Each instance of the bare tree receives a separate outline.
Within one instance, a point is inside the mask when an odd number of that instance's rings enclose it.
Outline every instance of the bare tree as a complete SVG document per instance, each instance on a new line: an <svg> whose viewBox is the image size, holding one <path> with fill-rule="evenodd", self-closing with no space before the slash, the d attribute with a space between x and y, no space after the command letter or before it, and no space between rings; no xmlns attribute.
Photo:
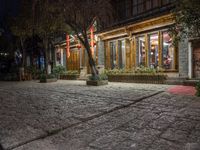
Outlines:
<svg viewBox="0 0 200 150"><path fill-rule="evenodd" d="M71 29L78 38L82 44L85 48L87 52L89 60L89 64L91 69L92 74L94 77L98 77L98 71L96 67L95 62L92 56L90 45L88 37L89 29L91 28L95 21L97 21L99 25L103 24L107 24L111 21L112 17L112 8L111 1L109 0L59 0L59 4L60 12L63 16L65 22Z"/></svg>

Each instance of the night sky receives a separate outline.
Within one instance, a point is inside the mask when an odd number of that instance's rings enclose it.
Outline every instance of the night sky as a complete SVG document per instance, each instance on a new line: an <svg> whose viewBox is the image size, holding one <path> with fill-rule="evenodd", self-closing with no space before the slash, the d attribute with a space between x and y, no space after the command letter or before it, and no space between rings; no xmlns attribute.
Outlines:
<svg viewBox="0 0 200 150"><path fill-rule="evenodd" d="M19 0L0 0L0 28L2 28L6 30L7 30L7 26L5 22L6 18L10 16L15 16L17 14L19 7Z"/></svg>

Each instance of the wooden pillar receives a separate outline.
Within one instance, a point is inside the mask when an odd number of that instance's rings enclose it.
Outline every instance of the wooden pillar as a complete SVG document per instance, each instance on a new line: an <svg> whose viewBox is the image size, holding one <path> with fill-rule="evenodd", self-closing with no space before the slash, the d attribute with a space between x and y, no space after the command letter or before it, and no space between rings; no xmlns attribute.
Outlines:
<svg viewBox="0 0 200 150"><path fill-rule="evenodd" d="M118 43L119 45L119 40L116 40L116 57L115 55L116 59L116 66L119 67L119 48Z"/></svg>
<svg viewBox="0 0 200 150"><path fill-rule="evenodd" d="M133 38L133 67L137 67L137 57L136 59L137 55L137 41L135 35Z"/></svg>
<svg viewBox="0 0 200 150"><path fill-rule="evenodd" d="M132 69L134 65L133 52L133 40L134 39L130 38L130 69Z"/></svg>
<svg viewBox="0 0 200 150"><path fill-rule="evenodd" d="M131 44L130 37L129 39L125 39L125 43L126 57L126 69L131 69L132 67L131 68L132 64L131 65L132 61L132 57Z"/></svg>
<svg viewBox="0 0 200 150"><path fill-rule="evenodd" d="M174 59L174 62L173 69L177 70L178 68L178 46L175 46L174 49L174 57L173 55Z"/></svg>
<svg viewBox="0 0 200 150"><path fill-rule="evenodd" d="M105 54L104 52L105 56L105 63L106 69L110 69L111 68L110 59L110 45L108 41L105 41L104 45L105 43Z"/></svg>
<svg viewBox="0 0 200 150"><path fill-rule="evenodd" d="M148 34L145 34L145 66L148 67L149 65L149 41Z"/></svg>
<svg viewBox="0 0 200 150"><path fill-rule="evenodd" d="M158 40L159 38L158 43L158 53L159 57L157 58L159 58L159 62L158 63L159 67L162 67L162 63L163 59L162 54L163 44L163 40L162 33L160 30L158 33Z"/></svg>

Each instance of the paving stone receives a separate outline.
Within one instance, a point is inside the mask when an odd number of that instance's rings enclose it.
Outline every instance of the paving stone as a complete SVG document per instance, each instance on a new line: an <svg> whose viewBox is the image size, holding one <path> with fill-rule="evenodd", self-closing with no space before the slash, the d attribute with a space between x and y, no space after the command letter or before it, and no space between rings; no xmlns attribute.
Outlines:
<svg viewBox="0 0 200 150"><path fill-rule="evenodd" d="M185 145L184 147L184 145L180 145L176 143L162 139L158 139L160 140L156 140L151 146L148 150L184 150Z"/></svg>
<svg viewBox="0 0 200 150"><path fill-rule="evenodd" d="M135 83L109 83L109 85L98 87L85 86L85 81L60 81L53 83L42 84L32 81L30 82L0 82L0 143L5 149L14 148L13 150L103 150L107 149L126 150L146 150L150 149L159 150L183 150L187 143L196 143L200 142L200 107L199 98L187 96L173 95L166 92L155 94L155 93L167 90L172 85L133 84Z"/></svg>

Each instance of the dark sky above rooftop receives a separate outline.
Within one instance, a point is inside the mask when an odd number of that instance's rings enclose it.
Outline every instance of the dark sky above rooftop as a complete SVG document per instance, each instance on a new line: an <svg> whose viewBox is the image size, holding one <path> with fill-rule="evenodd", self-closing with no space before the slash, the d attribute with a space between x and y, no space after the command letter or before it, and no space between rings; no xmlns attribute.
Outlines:
<svg viewBox="0 0 200 150"><path fill-rule="evenodd" d="M5 26L5 21L6 17L13 16L17 14L19 6L19 0L0 0L0 27Z"/></svg>

